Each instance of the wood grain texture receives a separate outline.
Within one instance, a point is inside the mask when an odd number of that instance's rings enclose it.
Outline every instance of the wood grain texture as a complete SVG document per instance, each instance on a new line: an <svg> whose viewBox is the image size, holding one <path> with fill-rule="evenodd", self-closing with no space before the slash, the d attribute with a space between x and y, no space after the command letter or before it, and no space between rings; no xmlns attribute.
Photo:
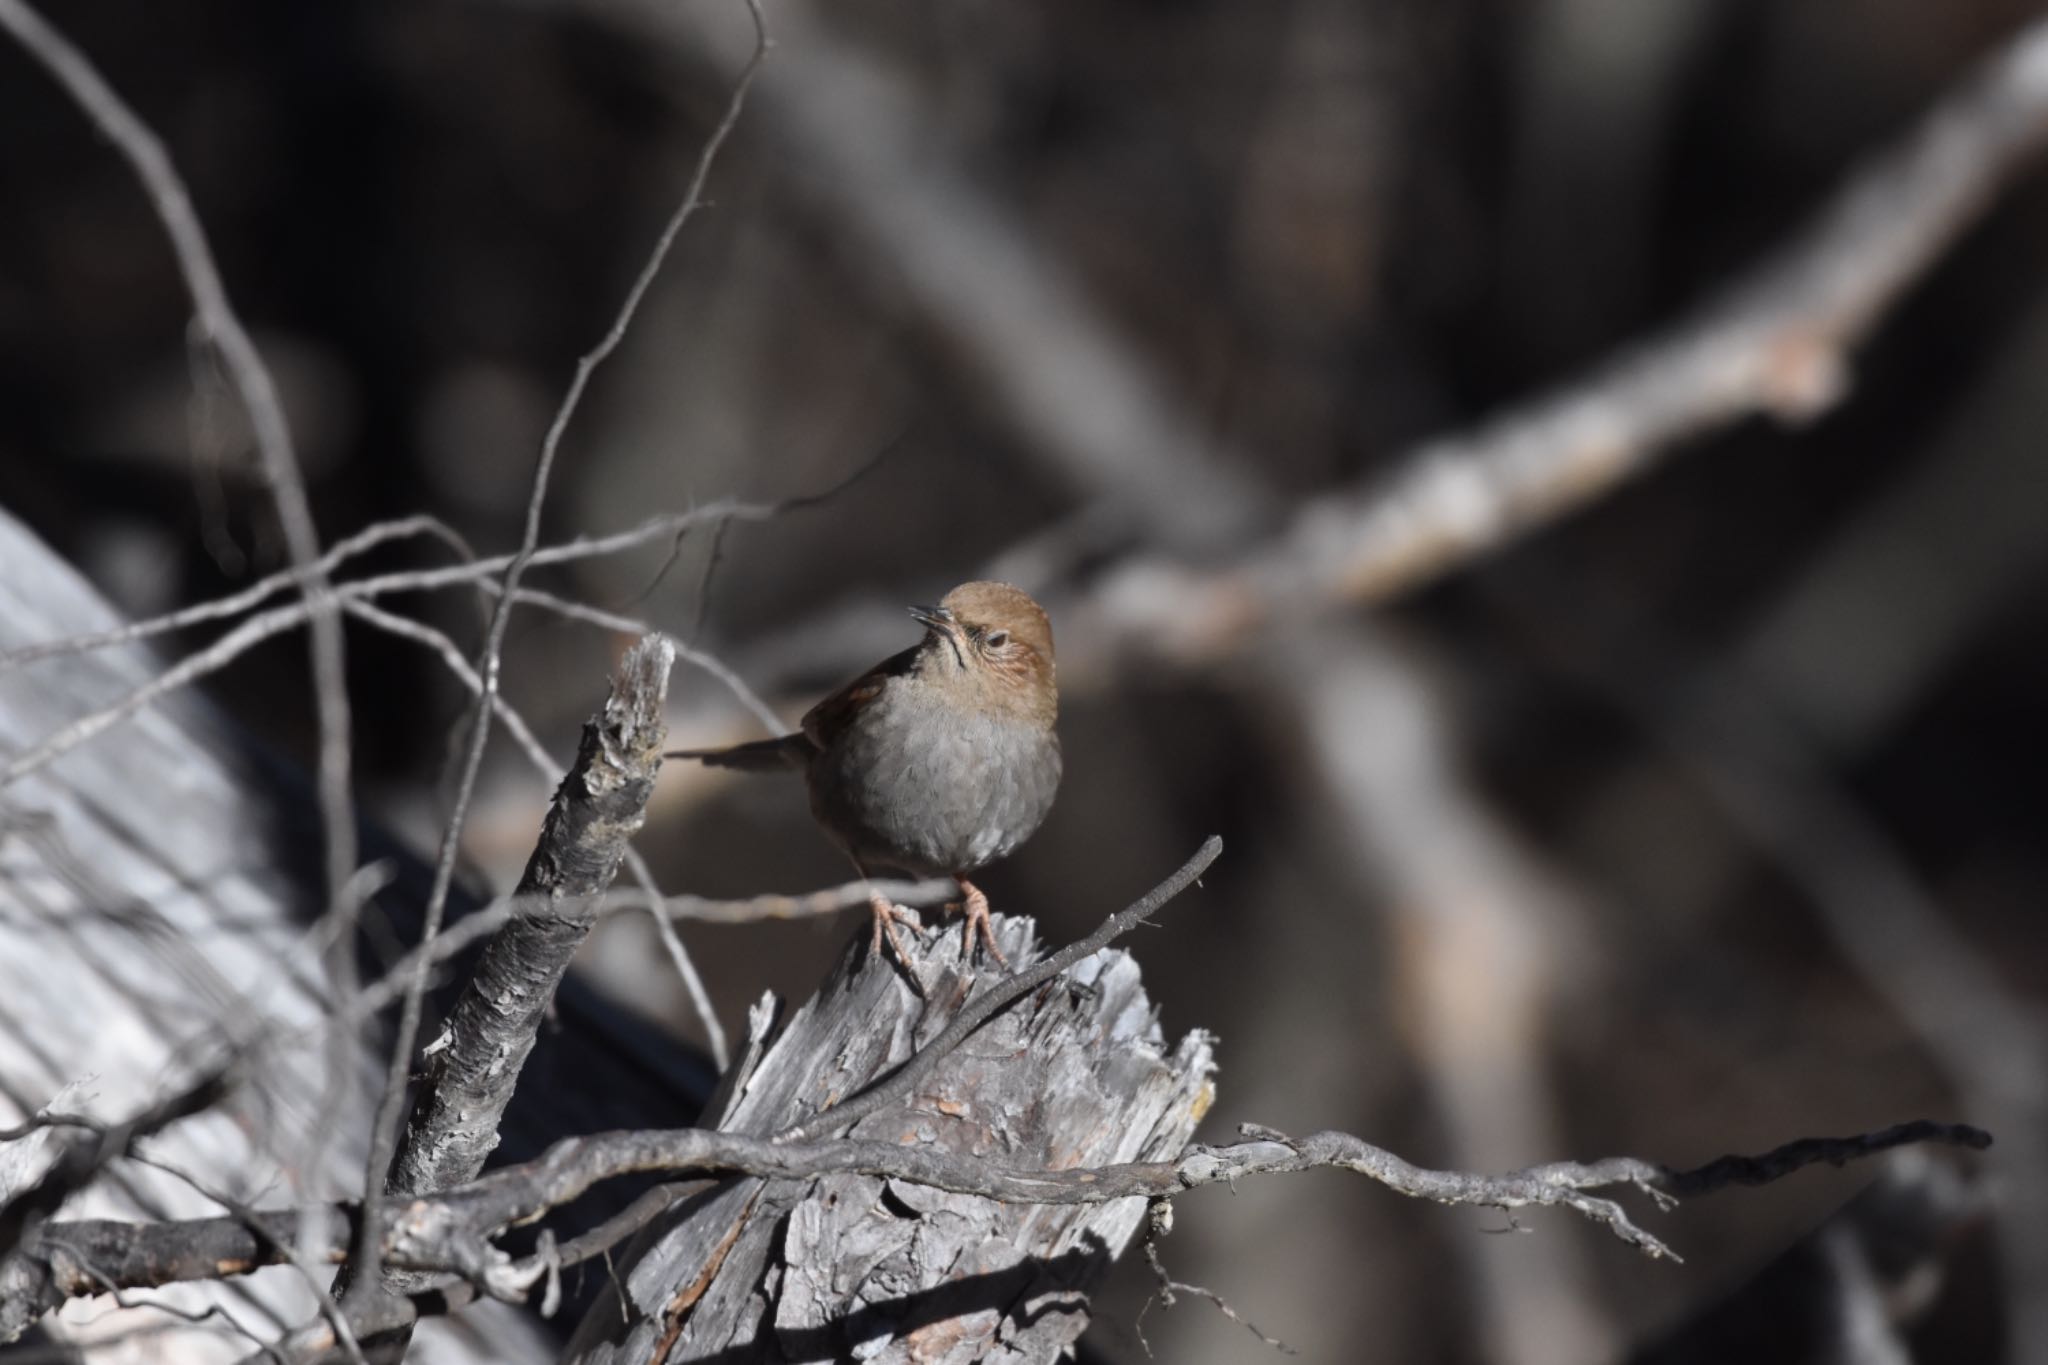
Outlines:
<svg viewBox="0 0 2048 1365"><path fill-rule="evenodd" d="M1088 1324L1088 1295L1143 1221L1142 1199L1091 1207L1019 1206L861 1175L809 1181L730 1180L699 1192L638 1240L618 1267L623 1292L600 1296L565 1357L581 1365L698 1361L1040 1362L1054 1360ZM970 1037L903 1103L866 1116L847 1135L1062 1168L1174 1156L1190 1137L1213 1097L1211 1040L1197 1031L1168 1047L1129 954L1107 949L1021 1001ZM995 969L963 964L959 934L949 926L917 949L925 1001L857 942L820 990L769 1043L721 1126L730 1131L770 1135L810 1118L885 1075L941 1030L966 999L995 980ZM997 941L1013 963L1026 966L1041 955L1031 920L996 917Z"/></svg>
<svg viewBox="0 0 2048 1365"><path fill-rule="evenodd" d="M0 1126L16 1123L62 1095L57 1107L118 1121L178 1086L224 1023L291 1034L312 1029L333 1003L318 951L303 938L323 902L311 786L198 696L182 692L0 790ZM380 1055L364 1045L351 1075L332 1077L316 1031L309 1045L282 1051L215 1111L175 1125L149 1149L227 1193L265 1204L353 1195L361 1181L371 1084ZM562 1026L541 1039L505 1123L499 1159L519 1159L566 1134L610 1127L673 1126L690 1121L710 1085L702 1065L570 980L556 999ZM160 672L155 652L134 645L48 659L0 672L0 755L18 753ZM0 511L0 651L122 625L118 612L34 535ZM555 1348L528 1317L498 1304L424 1331L411 1358L427 1362L550 1360ZM111 1339L162 1317L94 1302L91 1325L66 1324L66 1335L102 1342L90 1359L185 1362L240 1359L249 1340L203 1329L112 1346ZM120 1162L63 1209L65 1217L197 1217L221 1212L182 1181ZM314 1315L313 1297L291 1270L273 1269L228 1284L161 1291L188 1309L217 1302L266 1336ZM422 865L373 829L365 829L365 855L386 861L396 878L376 902L401 938L412 931L427 882ZM43 1133L0 1148L0 1198L32 1181L55 1159L64 1134ZM351 1087L343 1125L316 1147L310 1131L330 1081ZM604 660L592 659L593 695L601 688Z"/></svg>

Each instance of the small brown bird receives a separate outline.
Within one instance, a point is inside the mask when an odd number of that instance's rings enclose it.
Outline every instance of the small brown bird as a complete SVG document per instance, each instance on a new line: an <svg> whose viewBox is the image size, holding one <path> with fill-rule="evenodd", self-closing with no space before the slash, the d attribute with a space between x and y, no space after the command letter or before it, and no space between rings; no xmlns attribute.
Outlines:
<svg viewBox="0 0 2048 1365"><path fill-rule="evenodd" d="M873 867L889 867L917 876L948 875L958 881L963 895L965 948L978 936L998 962L1006 965L989 927L987 898L966 876L1015 850L1041 825L1053 802L1061 775L1053 640L1048 616L1028 594L1003 582L970 582L954 589L937 606L909 608L927 630L923 642L888 659L820 702L804 716L799 733L717 750L686 750L667 755L748 770L795 769L806 776L813 816L865 878ZM894 925L908 914L877 894L871 900L874 951L886 936L900 960L909 965Z"/></svg>

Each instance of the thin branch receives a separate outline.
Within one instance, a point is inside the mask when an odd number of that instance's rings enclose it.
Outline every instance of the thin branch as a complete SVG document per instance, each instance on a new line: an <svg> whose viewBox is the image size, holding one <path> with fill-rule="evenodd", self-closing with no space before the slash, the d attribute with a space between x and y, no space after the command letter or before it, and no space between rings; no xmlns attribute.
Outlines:
<svg viewBox="0 0 2048 1365"><path fill-rule="evenodd" d="M489 1243L498 1233L570 1204L603 1181L637 1173L702 1178L734 1175L804 1180L833 1175L867 1175L1002 1201L1057 1205L1093 1204L1132 1198L1159 1201L1205 1185L1230 1184L1248 1176L1330 1169L1360 1174L1398 1193L1447 1205L1493 1208L1560 1207L1582 1214L1650 1256L1677 1259L1665 1243L1636 1225L1618 1203L1589 1192L1624 1185L1648 1194L1668 1209L1678 1187L1692 1194L1781 1178L1813 1162L1857 1159L1912 1141L1985 1147L1990 1136L1962 1125L1916 1122L1874 1134L1796 1142L1759 1157L1726 1158L1686 1173L1633 1158L1545 1165L1497 1176L1425 1169L1348 1133L1321 1132L1300 1139L1248 1124L1243 1141L1221 1146L1190 1144L1171 1160L1056 1170L1017 1166L923 1146L855 1139L787 1141L701 1129L616 1132L562 1140L532 1161L491 1172L457 1189L419 1197L388 1213L379 1238L385 1264L430 1275L460 1275L494 1297L518 1299L542 1279L542 1257L516 1262ZM38 1313L82 1292L79 1269L61 1259L60 1248L84 1248L110 1281L133 1288L237 1274L281 1262L277 1243L299 1232L308 1254L339 1260L359 1227L360 1208L341 1204L150 1224L95 1220L46 1224L0 1275L0 1294L27 1295ZM607 1239L590 1238L558 1248L553 1264L567 1265L602 1254Z"/></svg>
<svg viewBox="0 0 2048 1365"><path fill-rule="evenodd" d="M159 1158L130 1153L132 1160L169 1174L230 1213L266 1243L268 1252L295 1269L315 1298L322 1316L334 1333L338 1347L354 1365L368 1365L359 1342L337 1300L314 1270L314 1262L300 1251L296 1242L297 1227L289 1237L271 1237L262 1216L253 1208L174 1163Z"/></svg>
<svg viewBox="0 0 2048 1365"><path fill-rule="evenodd" d="M1837 1167L1901 1146L1928 1142L1981 1150L1990 1147L1993 1138L1983 1130L1967 1125L1920 1120L1899 1124L1880 1131L1847 1137L1796 1140L1757 1156L1727 1155L1688 1171L1663 1170L1655 1186L1676 1198L1693 1197L1735 1184L1757 1186L1772 1183L1804 1167L1823 1162Z"/></svg>
<svg viewBox="0 0 2048 1365"><path fill-rule="evenodd" d="M603 712L586 726L577 759L560 785L517 893L543 904L538 912L513 919L494 936L429 1055L430 1069L390 1172L389 1191L409 1195L452 1187L473 1178L498 1140L498 1127L545 1013L574 953L596 922L597 899L609 887L655 784L665 735L662 718L673 653L665 637L645 639L627 655ZM406 982L405 1009L411 1009L424 991L424 964ZM365 1201L364 1227L377 1227L378 1203Z"/></svg>
<svg viewBox="0 0 2048 1365"><path fill-rule="evenodd" d="M201 651L188 656L111 703L74 720L0 767L0 788L28 776L171 694L231 665L256 645L308 622L314 613L306 602L296 602L254 615ZM392 573L337 586L333 595L345 610L389 593L474 585L497 597L503 586L488 576L509 561L501 558L436 569ZM775 713L725 662L704 651L677 645L678 657L716 678L771 731L779 733L787 728ZM533 605L610 630L645 634L652 629L643 623L536 590L520 589L512 595L515 602ZM33 646L41 659L69 652L70 643L84 649L122 642L120 631ZM358 612L383 627L441 649L437 641L427 641L416 622L409 627L391 624L403 618ZM649 536L672 525L673 517L623 534ZM602 542L586 541L555 549L587 549ZM467 686L477 675L472 669L461 676ZM154 629L170 617L139 624Z"/></svg>
<svg viewBox="0 0 2048 1365"><path fill-rule="evenodd" d="M662 898L646 861L629 846L625 852L626 867L647 897L647 904L659 937L685 987L686 994L703 1027L714 1064L722 1071L729 1062L729 1047L701 977L668 916L661 912ZM349 614L390 633L419 643L434 651L448 669L476 696L483 696L483 683L455 643L441 631L361 601L348 601L345 608ZM493 708L533 767L549 780L566 766L552 759L518 711L500 695L492 699Z"/></svg>
<svg viewBox="0 0 2048 1365"><path fill-rule="evenodd" d="M721 924L733 924L826 917L866 904L877 894L894 904L917 908L945 905L960 898L958 884L948 877L918 880L877 879L853 882L809 893L791 894L766 894L740 899L717 899L688 895L673 895L662 898L653 906L661 918Z"/></svg>
<svg viewBox="0 0 2048 1365"><path fill-rule="evenodd" d="M1190 1294L1205 1299L1228 1319L1242 1326L1267 1347L1286 1355L1298 1355L1298 1351L1280 1339L1270 1336L1233 1308L1221 1294L1201 1286L1173 1280L1164 1265L1157 1244L1172 1229L1173 1207L1170 1200L1162 1199L1153 1202L1148 1212L1148 1232L1143 1244L1143 1253L1158 1285L1157 1292L1141 1307L1133 1325L1148 1357L1153 1354L1139 1324L1155 1300L1164 1308L1173 1307L1179 1294Z"/></svg>
<svg viewBox="0 0 2048 1365"><path fill-rule="evenodd" d="M661 912L661 895L651 869L642 855L629 845L625 851L625 864L630 875L648 898L647 906L657 937L683 985L686 996L706 1033L706 1042L715 1067L722 1074L731 1063L730 1045L709 996L709 992L670 917Z"/></svg>
<svg viewBox="0 0 2048 1365"><path fill-rule="evenodd" d="M162 615L99 632L70 636L0 652L0 673L54 657L66 657L144 640L166 633L239 615L293 586L297 580L296 570L287 569L270 575L234 593ZM415 515L374 524L332 546L318 561L319 568L330 575L346 562L390 541L425 535L445 541L467 558L471 557L467 545L454 530L433 516Z"/></svg>
<svg viewBox="0 0 2048 1365"><path fill-rule="evenodd" d="M319 741L318 790L323 829L328 914L351 915L347 892L357 853L351 777L350 724L341 624L289 428L271 374L230 301L189 194L160 139L119 96L81 52L22 0L0 0L0 24L50 73L129 164L168 234L177 266L193 301L196 328L214 343L249 418L311 624L311 659L316 691ZM345 977L353 969L352 945L333 959Z"/></svg>
<svg viewBox="0 0 2048 1365"><path fill-rule="evenodd" d="M756 49L737 81L724 113L702 149L682 202L669 219L604 338L579 360L573 379L544 438L533 477L520 549L506 565L479 670L485 688L471 722L470 738L452 810L444 834L422 928L422 942L431 942L444 914L461 835L489 732L491 705L499 686L503 643L521 579L539 547L542 512L555 459L593 373L618 349L682 227L701 208L704 187L717 154L739 120L747 93L769 50L768 33L758 0L746 0L756 29ZM424 970L415 979L403 1006L367 1162L364 1193L366 1226L374 1226L385 1183L399 1157L398 1126L426 985ZM378 1243L368 1238L360 1248L355 1269L363 1295L376 1292Z"/></svg>
<svg viewBox="0 0 2048 1365"><path fill-rule="evenodd" d="M1716 301L1627 351L1586 378L1500 415L1474 432L1431 441L1401 459L1393 476L1303 505L1280 536L1220 570L1198 570L1153 557L1130 561L1111 572L1080 613L1069 609L1062 639L1063 682L1069 658L1130 648L1182 658L1214 658L1270 620L1299 617L1344 604L1387 600L1575 510L1647 470L1689 438L1757 413L1802 422L1833 406L1847 390L1850 353L2048 139L2048 20L2024 27L1893 147L1870 161L1782 248L1733 282Z"/></svg>

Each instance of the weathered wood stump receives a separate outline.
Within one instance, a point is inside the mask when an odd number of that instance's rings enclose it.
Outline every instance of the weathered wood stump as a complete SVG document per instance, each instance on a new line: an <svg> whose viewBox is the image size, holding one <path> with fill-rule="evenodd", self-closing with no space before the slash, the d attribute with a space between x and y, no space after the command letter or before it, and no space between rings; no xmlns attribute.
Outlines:
<svg viewBox="0 0 2048 1365"><path fill-rule="evenodd" d="M581 1365L640 1365L692 1361L1001 1362L1052 1362L1088 1324L1087 1297L1144 1219L1141 1199L1087 1207L1012 1205L860 1175L805 1181L738 1179L705 1188L644 1234L618 1268L624 1295L603 1295L586 1317L566 1358ZM1211 1040L1197 1031L1168 1048L1128 953L1103 950L998 1015L954 1051L906 1100L831 1134L937 1146L948 1151L1058 1168L1171 1157L1188 1141L1213 1096ZM969 997L1001 979L1000 968L963 962L959 932L949 925L914 949L926 998L919 1000L892 963L871 958L862 934L818 993L772 1038L726 1110L721 1128L767 1136L808 1120L888 1073L943 1029ZM1010 963L1024 967L1041 956L1030 919L995 917L996 935Z"/></svg>

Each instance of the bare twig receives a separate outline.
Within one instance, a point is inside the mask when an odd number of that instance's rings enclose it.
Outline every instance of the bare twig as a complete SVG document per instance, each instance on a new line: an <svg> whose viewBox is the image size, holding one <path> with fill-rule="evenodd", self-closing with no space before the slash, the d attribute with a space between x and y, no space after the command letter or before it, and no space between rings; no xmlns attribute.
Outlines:
<svg viewBox="0 0 2048 1365"><path fill-rule="evenodd" d="M0 1258L12 1251L28 1232L115 1159L126 1154L134 1142L158 1132L177 1121L210 1108L227 1090L227 1073L216 1067L121 1123L106 1124L79 1117L63 1116L38 1120L33 1126L74 1126L88 1129L90 1138L69 1143L63 1154L41 1177L0 1204Z"/></svg>
<svg viewBox="0 0 2048 1365"><path fill-rule="evenodd" d="M918 908L942 905L959 899L958 884L947 877L914 881L879 879L848 883L814 892L793 895L767 894L747 898L724 900L677 894L661 898L654 907L662 918L725 924L824 917L869 904L872 895L880 895L895 904Z"/></svg>
<svg viewBox="0 0 2048 1365"><path fill-rule="evenodd" d="M253 1208L180 1166L160 1158L130 1153L131 1157L141 1163L173 1176L227 1211L260 1237L266 1238L270 1253L295 1269L318 1303L321 1315L334 1333L337 1345L353 1365L368 1365L360 1345L338 1301L315 1271L314 1262L301 1252L293 1238L270 1238L262 1216Z"/></svg>
<svg viewBox="0 0 2048 1365"><path fill-rule="evenodd" d="M1155 1300L1165 1308L1171 1308L1181 1293L1191 1294L1206 1300L1228 1319L1242 1326L1267 1347L1288 1355L1299 1354L1296 1350L1280 1339L1268 1335L1236 1310L1217 1292L1200 1286L1173 1280L1163 1264L1158 1247L1159 1241L1172 1229L1173 1213L1171 1200L1154 1200L1148 1211L1148 1230L1143 1245L1143 1252L1157 1284L1157 1291L1141 1308L1133 1325L1148 1357L1152 1356L1151 1348L1142 1331L1142 1318Z"/></svg>
<svg viewBox="0 0 2048 1365"><path fill-rule="evenodd" d="M300 602L272 608L248 619L204 649L194 653L110 703L73 720L0 767L0 787L28 776L178 690L225 668L260 643L306 623L312 616L310 605ZM442 568L384 575L337 586L333 595L345 610L391 593L470 585L499 596L502 586L489 576L508 562L501 558ZM717 679L768 728L778 732L785 728L773 710L723 661L704 651L677 645L678 656ZM610 630L643 635L651 629L645 623L535 590L521 589L512 594L514 602L533 605ZM112 631L33 647L41 659L68 652L72 643L83 649L118 643L129 637ZM394 614L367 611L356 613L384 628L440 649L444 634L431 639L420 624L399 625ZM673 518L628 532L643 537L668 530ZM478 676L473 669L457 675L468 687ZM171 617L139 624L153 629ZM580 551L602 542L571 543ZM493 700L494 714L503 714Z"/></svg>
<svg viewBox="0 0 2048 1365"><path fill-rule="evenodd" d="M803 168L806 187L828 205L833 232L875 264L857 276L889 279L908 298L913 319L945 338L938 354L958 356L965 378L1067 486L1085 497L1111 500L1121 518L1169 544L1213 546L1244 530L1265 502L1263 490L1225 453L1144 353L1121 342L1084 289L1005 208L978 191L963 161L948 168L942 114L916 106L912 83L856 44L838 42L799 5L778 10L777 25L785 34L780 80L761 94L762 125ZM727 36L714 9L644 0L606 0L602 7L698 62L723 63Z"/></svg>
<svg viewBox="0 0 2048 1365"><path fill-rule="evenodd" d="M1325 1132L1298 1139L1247 1124L1242 1141L1222 1146L1191 1144L1170 1160L1059 1170L1028 1168L896 1142L847 1139L785 1141L700 1129L608 1133L562 1140L533 1161L497 1170L450 1191L418 1197L388 1214L378 1236L385 1263L429 1275L461 1275L492 1296L520 1299L544 1277L541 1257L517 1263L489 1243L496 1234L571 1203L605 1180L644 1173L705 1177L735 1174L796 1179L860 1173L994 1200L1059 1205L1092 1204L1132 1198L1158 1201L1209 1184L1232 1184L1246 1176L1332 1169L1360 1174L1401 1194L1445 1204L1495 1208L1562 1207L1587 1217L1652 1257L1674 1257L1668 1245L1636 1225L1618 1203L1590 1191L1630 1185L1668 1207L1675 1187L1697 1195L1734 1184L1781 1178L1817 1160L1844 1162L1913 1141L1985 1146L1989 1135L1961 1125L1917 1123L1870 1135L1796 1142L1757 1158L1727 1158L1687 1173L1632 1158L1546 1165L1497 1176L1425 1169L1350 1134ZM359 1228L360 1210L347 1204L150 1224L86 1220L45 1225L0 1274L0 1297L26 1296L37 1313L83 1291L79 1268L62 1260L60 1248L82 1248L110 1281L129 1288L237 1274L280 1261L279 1241L310 1230L309 1253L338 1260ZM602 1253L593 1238L559 1248L551 1261L564 1266Z"/></svg>
<svg viewBox="0 0 2048 1365"><path fill-rule="evenodd" d="M187 190L160 139L117 94L82 53L22 0L0 0L0 24L54 77L130 165L169 236L176 262L193 302L196 326L218 349L230 379L249 417L311 623L311 649L319 725L319 797L323 824L328 912L348 915L347 886L355 864L355 829L350 770L349 721L341 626L289 428L269 369L232 305Z"/></svg>
<svg viewBox="0 0 2048 1365"><path fill-rule="evenodd" d="M2024 169L2048 132L2048 20L2021 30L1893 147L1868 162L1785 245L1729 283L1712 302L1636 343L1603 367L1465 431L1431 440L1388 461L1393 473L1303 502L1280 533L1226 561L1197 566L1154 551L1125 558L1082 587L1048 583L1036 594L1059 623L1062 690L1099 686L1115 665L1134 656L1183 665L1204 665L1242 649L1272 625L1392 599L1561 517L1649 471L1691 439L1753 414L1808 420L1844 394L1849 356L2010 178ZM801 640L804 667L861 665L873 641L849 639L846 658L820 661L815 618L750 650L756 661L787 661L789 639ZM678 24L646 0L617 0L659 35L694 52L709 45L693 20ZM777 670L755 665L746 671L772 685ZM1175 493L1176 501L1206 486L1197 478ZM1143 433L1153 445L1170 425Z"/></svg>
<svg viewBox="0 0 2048 1365"><path fill-rule="evenodd" d="M392 1192L411 1194L453 1187L473 1178L498 1140L498 1127L544 1014L571 958L595 922L596 900L610 884L653 787L665 734L662 717L673 654L665 638L653 637L629 652L603 714L586 727L578 758L561 785L517 894L546 902L544 910L512 920L493 938L430 1054L429 1072L390 1175ZM408 1002L425 978L424 968L408 979ZM365 1226L377 1206L366 1200ZM420 1287L401 1281L402 1291Z"/></svg>
<svg viewBox="0 0 2048 1365"><path fill-rule="evenodd" d="M297 571L284 569L234 593L142 621L128 623L112 629L23 646L0 653L0 673L53 657L64 657L122 645L241 614L294 585ZM348 561L386 543L425 534L451 544L466 558L472 557L460 536L439 519L422 514L372 524L353 536L336 542L318 562L321 571L331 574Z"/></svg>
<svg viewBox="0 0 2048 1365"><path fill-rule="evenodd" d="M563 437L580 404L593 373L618 349L681 229L702 205L704 187L719 151L739 119L748 90L768 51L767 25L756 0L746 0L756 28L756 48L699 157L683 199L669 219L603 339L579 360L573 379L544 438L535 469L520 548L506 566L478 672L485 687L474 716L453 809L445 829L422 929L422 941L430 941L439 929L452 879L460 836L482 758L499 681L503 642L521 578L539 547L540 524L551 472ZM399 1157L397 1127L426 985L423 971L405 1000L373 1134L365 1184L365 1224L373 1227L385 1180ZM372 1237L359 1246L358 1282L365 1295L376 1291L378 1245ZM408 1192L424 1187L406 1184Z"/></svg>
<svg viewBox="0 0 2048 1365"><path fill-rule="evenodd" d="M1717 301L1627 351L1594 375L1497 417L1473 433L1432 441L1402 458L1393 477L1305 504L1282 534L1221 571L1196 570L1151 557L1122 564L1062 621L1063 683L1070 657L1131 647L1183 658L1212 658L1270 619L1304 616L1340 604L1386 600L1577 508L1650 468L1685 439L1755 413L1803 422L1834 404L1846 390L1849 354L2048 137L2048 20L2024 28L1905 137L1855 175L1791 242L1732 283Z"/></svg>

